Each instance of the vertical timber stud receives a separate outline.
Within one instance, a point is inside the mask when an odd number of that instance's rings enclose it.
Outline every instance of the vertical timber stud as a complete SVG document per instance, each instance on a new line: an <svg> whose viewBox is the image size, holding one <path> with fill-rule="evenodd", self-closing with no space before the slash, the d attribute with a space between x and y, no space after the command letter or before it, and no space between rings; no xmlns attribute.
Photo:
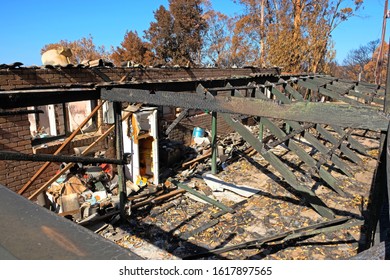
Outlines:
<svg viewBox="0 0 390 280"><path fill-rule="evenodd" d="M386 184L387 188L385 188L384 204L383 209L384 215L383 219L386 221L382 222L386 225L386 230L385 232L386 236L384 237L387 242L390 241L390 134L390 123L388 129L386 133L386 139L384 151L386 152ZM384 109L386 115L388 116L390 112L390 59L388 59L387 71L386 86L386 91ZM390 252L386 252L387 259L390 259ZM386 1L386 14L387 12L388 1ZM390 48L387 54L390 55ZM388 19L385 16L384 20Z"/></svg>
<svg viewBox="0 0 390 280"><path fill-rule="evenodd" d="M217 172L217 131L217 112L212 112L212 153L212 163L211 170L212 174L216 174Z"/></svg>
<svg viewBox="0 0 390 280"><path fill-rule="evenodd" d="M372 188L368 205L369 215L365 225L367 238L366 242L361 250L367 249L383 241L389 242L390 238L390 221L389 219L390 215L389 211L390 197L390 151L389 126L387 131L382 131L381 136L377 169L375 171ZM388 115L390 111L390 60L388 60L387 70L386 89L384 108L385 115ZM385 259L390 259L390 252L386 251L385 254Z"/></svg>
<svg viewBox="0 0 390 280"><path fill-rule="evenodd" d="M119 160L123 159L124 155L123 138L122 119L121 114L122 110L122 106L121 102L114 102L115 127L116 151L116 158ZM120 202L120 216L123 222L125 219L125 206L127 198L126 187L124 172L124 165L118 165L117 169L118 175L118 186Z"/></svg>

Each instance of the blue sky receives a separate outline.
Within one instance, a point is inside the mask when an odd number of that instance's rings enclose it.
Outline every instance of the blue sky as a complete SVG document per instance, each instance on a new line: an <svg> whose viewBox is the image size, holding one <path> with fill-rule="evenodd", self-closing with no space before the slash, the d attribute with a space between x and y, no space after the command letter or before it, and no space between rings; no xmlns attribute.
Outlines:
<svg viewBox="0 0 390 280"><path fill-rule="evenodd" d="M127 30L136 30L141 37L144 30L148 29L150 22L154 20L153 13L160 5L168 6L168 0L80 0L76 1L70 0L66 1L50 0L0 0L1 19L2 25L0 29L0 63L10 63L18 61L23 63L27 66L32 65L41 65L40 50L45 44L59 42L62 38L71 41L86 37L91 34L96 45L104 45L108 50L112 46L116 47L120 44ZM364 9L359 12L360 16L343 23L335 30L332 36L334 41L337 54L336 59L341 63L350 49L354 49L372 40L380 39L384 5L385 0L365 0ZM230 15L240 12L240 8L230 0L212 0L213 8ZM386 34L386 40L389 41L390 27L389 23Z"/></svg>

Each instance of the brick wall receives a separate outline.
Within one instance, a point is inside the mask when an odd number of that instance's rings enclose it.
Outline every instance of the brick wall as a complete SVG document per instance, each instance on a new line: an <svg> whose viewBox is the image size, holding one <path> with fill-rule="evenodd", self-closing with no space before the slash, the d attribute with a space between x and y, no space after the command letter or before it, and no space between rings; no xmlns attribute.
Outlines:
<svg viewBox="0 0 390 280"><path fill-rule="evenodd" d="M44 146L32 147L31 142L30 125L27 115L16 115L14 116L0 117L0 150L19 152L29 154L53 154L62 143L61 141L50 142ZM23 186L36 172L43 164L43 162L17 161L10 161L0 160L0 183L6 186L17 193ZM52 163L45 171L23 194L26 198L30 195L53 176L59 168L59 163ZM87 146L95 141L100 135L92 134L78 135L60 154L74 154L73 147ZM102 141L97 145L96 150L106 150L112 145L112 141Z"/></svg>
<svg viewBox="0 0 390 280"><path fill-rule="evenodd" d="M97 69L85 68L56 68L52 69L44 68L17 68L13 69L0 69L0 91L39 88L48 88L80 84L96 84L110 82L152 80L191 80L204 75L204 69L143 69L121 68L101 68ZM48 144L45 148L39 147L34 149L31 145L31 138L27 114L9 117L0 117L0 150L28 153L43 153L52 154L61 144L60 142ZM17 192L43 164L42 162L24 162L0 161L0 183ZM190 144L193 128L199 127L211 130L211 114L202 114L184 119L169 134L170 139ZM222 77L239 77L248 76L253 72L258 72L260 69L207 69L207 79L222 79ZM52 163L49 167L23 195L27 196L31 194L58 170L58 164ZM73 154L73 147L86 146L93 142L97 136L90 135L77 138L62 154ZM218 117L218 135L222 136L232 131L222 118ZM108 151L113 155L112 143L102 142L98 148ZM272 76L278 73L272 68L269 72Z"/></svg>

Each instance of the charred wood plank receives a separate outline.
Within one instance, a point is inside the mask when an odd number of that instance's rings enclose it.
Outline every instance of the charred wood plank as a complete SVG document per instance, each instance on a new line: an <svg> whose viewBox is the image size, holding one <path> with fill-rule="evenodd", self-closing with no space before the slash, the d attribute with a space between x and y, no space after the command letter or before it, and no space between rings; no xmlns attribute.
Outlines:
<svg viewBox="0 0 390 280"><path fill-rule="evenodd" d="M225 113L242 114L306 122L329 124L334 124L339 126L377 130L387 130L388 119L382 114L371 108L361 107L356 107L348 105L338 105L327 103L299 102L291 104L280 105L272 101L268 101L251 98L213 96L205 92L203 87L200 84L197 89L199 94L195 94L191 92L154 91L130 88L114 88L110 89L106 88L101 88L101 98L113 101L117 101L140 102L146 104L169 106L173 106L185 108L206 110ZM344 118L339 118L341 114Z"/></svg>
<svg viewBox="0 0 390 280"><path fill-rule="evenodd" d="M231 246L209 250L208 252L194 255L183 258L184 259L197 259L209 256L215 254L219 254L230 251L235 250L244 249L259 248L264 245L274 242L282 241L290 236L290 240L296 238L300 238L305 235L315 235L324 232L329 226L328 232L350 227L358 225L362 223L361 221L353 221L349 224L350 218L340 218L325 222L312 225L294 230L289 231L260 239L254 240ZM332 227L340 225L343 227Z"/></svg>
<svg viewBox="0 0 390 280"><path fill-rule="evenodd" d="M54 104L71 102L76 101L91 100L95 100L100 98L99 91L93 88L71 88L67 89L61 88L56 89L36 89L24 90L4 91L0 91L0 108L6 109L13 108L18 108L32 106L47 105Z"/></svg>
<svg viewBox="0 0 390 280"><path fill-rule="evenodd" d="M189 109L184 109L170 125L165 132L165 135L168 135L179 122L188 115L188 113Z"/></svg>
<svg viewBox="0 0 390 280"><path fill-rule="evenodd" d="M349 149L345 143L340 143L340 145L339 146L339 141L340 140L335 137L322 126L321 125L317 125L316 127L317 131L321 134L324 139L333 144L335 148L337 148L347 157L352 161L362 167L363 163L363 162L361 158L354 153L351 149ZM345 135L345 139L349 137L349 135ZM346 132L342 133L345 134L345 133Z"/></svg>
<svg viewBox="0 0 390 280"><path fill-rule="evenodd" d="M368 156L367 150L365 146L355 139L354 139L352 135L349 135L347 139L352 148L358 151L363 154ZM344 132L345 131L341 128L337 126L330 126L332 129L340 135L342 135Z"/></svg>
<svg viewBox="0 0 390 280"><path fill-rule="evenodd" d="M5 151L0 151L0 160L28 161L39 162L56 162L75 163L96 164L100 163L119 164L124 164L128 162L124 159L118 160L119 159L100 158L80 156L55 155L47 154L29 154L17 152Z"/></svg>
<svg viewBox="0 0 390 280"><path fill-rule="evenodd" d="M213 219L206 223L205 223L199 227L191 231L185 232L180 235L180 238L184 240L188 240L189 238L206 230L214 226L219 223L219 220L215 219Z"/></svg>
<svg viewBox="0 0 390 280"><path fill-rule="evenodd" d="M42 114L45 112L42 110L22 110L10 111L6 111L0 110L0 116L9 116L18 115L35 114Z"/></svg>
<svg viewBox="0 0 390 280"><path fill-rule="evenodd" d="M231 208L209 197L198 192L186 185L177 181L173 180L172 179L172 183L180 188L185 190L191 194L209 203L221 209L230 213L234 213L235 211Z"/></svg>

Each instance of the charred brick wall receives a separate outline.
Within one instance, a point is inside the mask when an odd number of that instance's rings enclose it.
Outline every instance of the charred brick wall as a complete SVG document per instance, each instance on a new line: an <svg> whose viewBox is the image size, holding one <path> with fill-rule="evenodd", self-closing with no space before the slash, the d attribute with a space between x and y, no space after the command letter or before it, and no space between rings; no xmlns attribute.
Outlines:
<svg viewBox="0 0 390 280"><path fill-rule="evenodd" d="M143 69L121 68L80 68L76 67L66 68L44 68L23 67L17 68L0 69L0 91L7 91L40 88L56 88L64 86L77 85L85 86L105 83L150 80L160 80L164 81L196 79L204 75L204 69ZM31 143L30 126L27 115L0 117L0 150L28 153L43 153L52 154L62 144L58 142L49 143L46 147L32 147ZM44 163L38 162L26 162L0 161L0 183L17 192L35 173ZM193 128L198 127L211 130L211 114L201 114L183 119L169 135L170 139L190 144ZM221 77L242 77L261 71L258 69L207 69L207 79L221 79ZM27 196L31 194L58 171L58 164L52 163L48 169L42 174L23 195ZM73 154L73 147L85 146L95 141L98 136L94 135L83 136L74 140L71 144L62 154ZM220 116L218 122L218 134L223 135L233 132ZM98 148L112 153L112 144L103 141ZM276 69L271 69L268 74L273 75L277 74Z"/></svg>
<svg viewBox="0 0 390 280"><path fill-rule="evenodd" d="M30 132L30 124L27 115L16 115L12 116L0 117L0 150L19 152L29 154L53 154L62 143L62 141L54 141L38 147L33 147L31 143L32 138ZM6 186L13 191L17 192L21 189L43 164L43 162L19 161L10 161L0 160L0 183ZM51 163L42 175L22 194L27 197L33 193L56 173L59 168L59 163ZM94 142L99 135L90 134L86 135L78 135L60 154L74 154L74 147L79 147L86 146ZM108 150L110 143L107 141L103 141L97 145L96 150Z"/></svg>

